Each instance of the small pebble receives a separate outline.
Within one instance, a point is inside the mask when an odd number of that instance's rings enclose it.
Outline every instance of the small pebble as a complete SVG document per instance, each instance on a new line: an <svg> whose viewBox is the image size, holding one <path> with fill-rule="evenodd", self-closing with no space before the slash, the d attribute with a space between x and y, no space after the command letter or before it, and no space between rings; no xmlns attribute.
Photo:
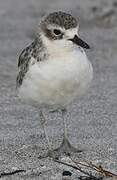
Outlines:
<svg viewBox="0 0 117 180"><path fill-rule="evenodd" d="M71 180L72 173L69 171L63 171L62 176L64 177L61 179L66 180Z"/></svg>
<svg viewBox="0 0 117 180"><path fill-rule="evenodd" d="M63 174L61 175L66 176L71 176L73 174L69 171L63 171Z"/></svg>

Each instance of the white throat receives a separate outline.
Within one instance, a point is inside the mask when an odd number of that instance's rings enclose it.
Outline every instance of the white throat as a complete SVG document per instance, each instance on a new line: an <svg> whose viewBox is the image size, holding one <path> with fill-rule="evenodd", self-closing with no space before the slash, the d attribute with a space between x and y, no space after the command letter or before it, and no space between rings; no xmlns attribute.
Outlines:
<svg viewBox="0 0 117 180"><path fill-rule="evenodd" d="M78 28L72 28L74 29L66 30L65 29L64 37L63 39L57 40L52 40L48 38L42 33L41 32L41 37L45 47L46 47L47 50L49 55L53 57L57 57L66 56L64 55L69 54L69 52L71 52L78 47L76 46L78 45L72 44L74 43L68 40L71 39L77 34L78 34Z"/></svg>

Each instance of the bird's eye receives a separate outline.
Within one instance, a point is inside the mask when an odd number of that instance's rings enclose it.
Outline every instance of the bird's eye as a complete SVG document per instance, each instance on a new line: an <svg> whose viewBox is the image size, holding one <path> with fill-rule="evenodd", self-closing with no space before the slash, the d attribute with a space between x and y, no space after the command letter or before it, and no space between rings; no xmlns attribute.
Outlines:
<svg viewBox="0 0 117 180"><path fill-rule="evenodd" d="M58 29L54 29L53 31L56 36L57 34L57 36L61 34L61 31Z"/></svg>

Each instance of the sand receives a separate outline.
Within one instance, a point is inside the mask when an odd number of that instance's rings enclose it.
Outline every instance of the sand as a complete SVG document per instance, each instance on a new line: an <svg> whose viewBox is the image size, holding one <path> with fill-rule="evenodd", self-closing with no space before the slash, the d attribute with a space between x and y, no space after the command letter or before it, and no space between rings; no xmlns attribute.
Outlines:
<svg viewBox="0 0 117 180"><path fill-rule="evenodd" d="M104 167L113 172L117 172L117 17L117 5L116 1L99 0L80 0L54 1L50 0L46 1L34 0L1 0L0 3L0 173L5 172L11 172L17 169L22 169L26 172L16 174L11 176L5 176L0 179L17 180L23 179L34 180L61 180L63 170L70 170L72 173L72 179L78 179L79 172L63 165L58 164L54 162L49 158L45 158L41 159L40 156L44 155L47 151L46 146L46 142L41 128L39 124L38 113L38 109L23 103L18 99L15 91L15 82L17 70L17 60L18 56L24 47L31 43L34 36L34 32L41 17L47 13L57 10L62 10L70 12L80 19L80 34L83 39L91 45L92 49L87 51L87 54L94 67L94 78L91 87L84 97L80 100L69 106L67 119L70 139L75 146L85 149L83 153L72 155L74 159L91 161ZM54 147L58 147L62 139L62 121L59 114L51 114L46 113L48 132ZM62 154L62 160L67 160L67 158Z"/></svg>

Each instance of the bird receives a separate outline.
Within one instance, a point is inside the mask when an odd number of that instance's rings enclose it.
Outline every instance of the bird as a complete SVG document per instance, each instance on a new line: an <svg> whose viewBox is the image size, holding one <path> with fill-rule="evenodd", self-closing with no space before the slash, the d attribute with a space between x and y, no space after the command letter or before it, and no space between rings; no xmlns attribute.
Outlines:
<svg viewBox="0 0 117 180"><path fill-rule="evenodd" d="M45 135L49 154L53 154L55 152L49 139L45 124L47 120L44 115L44 108L60 112L63 120L63 125L64 129L63 136L63 140L61 144L57 149L62 149L60 148L65 147L66 151L68 149L74 152L78 152L77 148L73 146L69 140L68 135L66 122L67 120L65 116L67 112L67 106L72 103L73 103L75 99L78 99L83 96L86 91L89 87L93 78L93 68L91 63L88 59L84 49L90 49L90 45L80 38L79 31L79 21L76 17L66 12L58 11L50 13L42 18L38 26L33 42L23 50L19 56L18 61L18 71L16 79L16 88L18 92L18 96L26 102L30 103L39 107L39 119Z"/></svg>

